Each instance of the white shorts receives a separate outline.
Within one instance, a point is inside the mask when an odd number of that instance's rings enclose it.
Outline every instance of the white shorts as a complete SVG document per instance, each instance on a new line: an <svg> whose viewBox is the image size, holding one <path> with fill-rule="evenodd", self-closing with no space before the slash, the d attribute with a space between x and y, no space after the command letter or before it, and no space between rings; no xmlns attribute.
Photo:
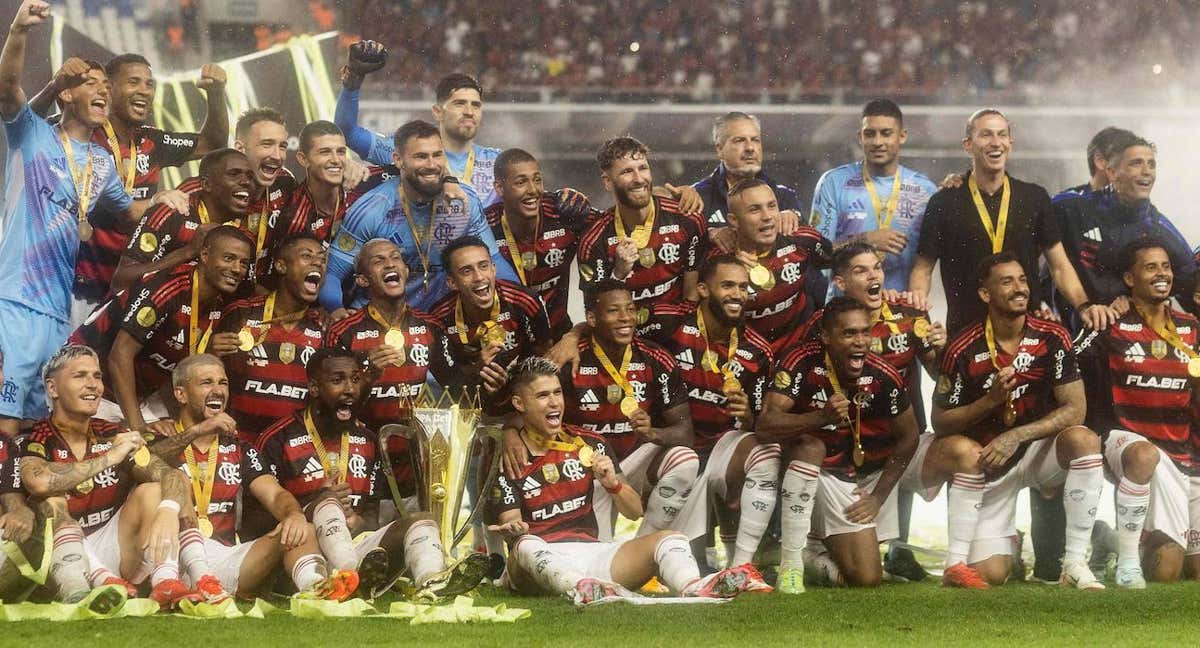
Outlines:
<svg viewBox="0 0 1200 648"><path fill-rule="evenodd" d="M743 439L754 436L753 432L737 430L730 430L721 436L713 447L705 467L704 477L710 496L718 502L724 502L728 495L728 485L726 481L726 477L730 463L739 445Z"/></svg>
<svg viewBox="0 0 1200 648"><path fill-rule="evenodd" d="M1016 548L1013 540L1016 535L1015 512L1019 493L1026 488L1039 490L1061 486L1065 481L1068 470L1058 465L1056 450L1056 437L1039 439L1031 442L1020 460L1005 474L985 485L976 534L968 552L968 564L975 564L993 556L1002 555L1010 556L1015 554Z"/></svg>
<svg viewBox="0 0 1200 648"><path fill-rule="evenodd" d="M368 532L364 532L354 539L354 547L358 560L361 561L365 556L369 552L380 545L382 540L390 528L396 522L390 522L376 530Z"/></svg>
<svg viewBox="0 0 1200 648"><path fill-rule="evenodd" d="M670 528L685 534L690 540L699 537L706 533L708 495L705 477L702 472L685 495L685 502ZM649 469L657 455L670 449L651 443L643 443L618 464L627 483L643 496L643 502L651 490ZM611 497L599 482L595 480L593 488L593 508L598 524L598 537L603 543L613 540L613 529L617 515Z"/></svg>
<svg viewBox="0 0 1200 648"><path fill-rule="evenodd" d="M119 526L122 507L100 528L85 536L83 543L84 551L89 563L88 574L102 567L114 574L127 580L135 585L142 583L149 576L150 570L143 560L139 562L135 572L127 578L121 571L121 549L119 539Z"/></svg>
<svg viewBox="0 0 1200 648"><path fill-rule="evenodd" d="M549 548L554 554L553 560L584 577L589 577L608 582L612 582L611 566L616 554L625 541L615 541L611 542L563 542L547 543Z"/></svg>
<svg viewBox="0 0 1200 648"><path fill-rule="evenodd" d="M930 448L936 439L934 433L924 433L919 435L917 447L908 465L899 482L897 488L920 495L926 502L932 502L938 495L942 487L941 483L930 486L923 483L921 476L924 463Z"/></svg>
<svg viewBox="0 0 1200 648"><path fill-rule="evenodd" d="M144 421L148 423L171 417L167 407L163 389L159 390L147 397L140 405L140 410ZM95 418L114 423L124 423L125 418L118 404L106 399L101 399Z"/></svg>
<svg viewBox="0 0 1200 648"><path fill-rule="evenodd" d="M872 522L865 524L854 523L846 518L845 509L859 499L853 492L857 487L869 491L873 488L881 475L880 471L862 477L857 483L844 481L823 470L819 474L815 508L813 512L811 531L811 536L822 539L835 535L853 533L874 528L879 543L899 537L896 501L896 489L893 489L881 507L877 516Z"/></svg>
<svg viewBox="0 0 1200 648"><path fill-rule="evenodd" d="M1150 502L1145 521L1144 531L1160 531L1177 544L1185 548L1185 555L1200 555L1200 477L1185 475L1163 451L1159 449L1159 461L1150 482ZM1138 441L1150 441L1135 433L1120 429L1110 431L1106 438L1103 451L1106 463L1114 477L1114 481L1118 481L1124 476L1121 455L1128 446Z"/></svg>
<svg viewBox="0 0 1200 648"><path fill-rule="evenodd" d="M216 577L226 591L232 593L237 593L241 568L255 543L264 541L263 537L250 542L240 543L230 546L211 538L204 538L204 550L212 575ZM181 569L181 577L189 587L195 588L196 583Z"/></svg>

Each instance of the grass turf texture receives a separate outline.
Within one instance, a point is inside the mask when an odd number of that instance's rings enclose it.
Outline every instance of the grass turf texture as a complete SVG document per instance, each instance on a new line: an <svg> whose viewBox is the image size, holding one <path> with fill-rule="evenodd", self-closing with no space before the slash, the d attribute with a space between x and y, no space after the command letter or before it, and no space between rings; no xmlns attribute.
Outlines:
<svg viewBox="0 0 1200 648"><path fill-rule="evenodd" d="M407 621L371 618L308 620L276 615L263 620L250 619L203 621L167 617L67 623L29 622L0 624L0 646L114 646L209 645L363 648L378 645L533 646L548 645L626 647L714 645L768 646L793 645L1058 645L1102 642L1108 646L1190 644L1200 632L1200 583L1153 585L1143 592L1109 590L1091 593L1038 584L1015 584L985 592L951 590L928 584L886 585L875 591L812 589L800 596L748 595L725 605L649 606L609 605L577 610L564 600L517 597L489 587L479 591L478 603L532 609L532 618L512 624L435 624L410 627Z"/></svg>

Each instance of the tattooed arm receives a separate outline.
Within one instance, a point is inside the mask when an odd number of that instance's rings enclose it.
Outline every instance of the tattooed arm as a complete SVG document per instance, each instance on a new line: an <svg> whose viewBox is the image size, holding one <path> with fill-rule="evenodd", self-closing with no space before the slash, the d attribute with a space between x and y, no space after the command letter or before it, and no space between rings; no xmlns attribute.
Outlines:
<svg viewBox="0 0 1200 648"><path fill-rule="evenodd" d="M0 496L0 504L4 512L0 517L0 538L18 543L22 543L30 538L35 524L35 518L33 510L26 504L25 497L19 493L5 493Z"/></svg>
<svg viewBox="0 0 1200 648"><path fill-rule="evenodd" d="M181 463L181 456L186 447L197 439L214 433L224 436L231 437L236 434L236 422L227 414L223 412L185 429L180 433L157 440L150 446L151 452L172 467L179 467Z"/></svg>
<svg viewBox="0 0 1200 648"><path fill-rule="evenodd" d="M170 466L157 456L152 455L146 467L133 467L132 474L139 483L158 483L161 490L161 502L154 512L150 527L145 536L142 546L142 550L149 550L155 565L178 553L178 537L181 525L181 518L187 520L191 524L196 515L195 508L191 501L188 478L181 470ZM176 503L176 507L169 506L167 502Z"/></svg>
<svg viewBox="0 0 1200 648"><path fill-rule="evenodd" d="M161 490L161 499L173 501L181 506L181 515L185 515L191 506L190 487L187 476L180 470L169 465L158 456L152 455L150 461L146 467L140 467L134 466L132 473L135 479L141 483L159 483Z"/></svg>

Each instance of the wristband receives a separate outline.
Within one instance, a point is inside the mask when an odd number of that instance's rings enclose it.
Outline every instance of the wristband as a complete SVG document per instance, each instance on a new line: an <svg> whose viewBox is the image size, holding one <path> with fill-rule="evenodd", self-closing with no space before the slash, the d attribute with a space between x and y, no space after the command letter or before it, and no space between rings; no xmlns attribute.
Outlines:
<svg viewBox="0 0 1200 648"><path fill-rule="evenodd" d="M618 494L622 491L624 486L623 482L618 480L616 487L610 488L601 484L609 494L614 495Z"/></svg>
<svg viewBox="0 0 1200 648"><path fill-rule="evenodd" d="M160 503L157 508L160 509L166 508L172 510L174 513L179 514L181 510L181 505L177 502L173 500L167 499L163 499Z"/></svg>

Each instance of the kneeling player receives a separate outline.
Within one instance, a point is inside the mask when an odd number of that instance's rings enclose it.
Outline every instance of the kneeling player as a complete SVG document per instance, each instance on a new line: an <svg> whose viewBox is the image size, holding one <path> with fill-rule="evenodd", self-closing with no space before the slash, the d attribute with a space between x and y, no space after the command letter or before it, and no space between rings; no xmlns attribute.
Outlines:
<svg viewBox="0 0 1200 648"><path fill-rule="evenodd" d="M1007 581L1016 547L1015 508L1019 491L1026 487L1052 492L1061 487L1066 517L1065 554L1060 582L1082 589L1104 589L1084 560L1102 487L1103 469L1099 438L1083 424L1085 406L1084 393L1068 333L1060 325L1028 316L1029 289L1023 267L1013 255L1005 252L985 258L978 269L979 296L987 305L987 318L967 328L948 344L934 398L932 420L937 437L947 443L948 463L956 465L947 498L949 542L944 584L981 589Z"/></svg>
<svg viewBox="0 0 1200 648"><path fill-rule="evenodd" d="M325 559L320 554L313 529L295 498L265 471L256 451L238 440L236 423L226 412L230 386L222 363L215 355L200 354L183 359L172 372L174 395L181 411L176 434L157 441L152 450L168 464L181 466L191 483L197 516L186 518L180 537L180 564L188 580L211 601L230 590L242 598L251 598L269 587L281 561L302 596L345 600L357 587L357 578L347 573L329 574ZM248 493L281 523L269 534L248 542L237 543L237 503Z"/></svg>
<svg viewBox="0 0 1200 648"><path fill-rule="evenodd" d="M35 513L27 504L21 484L16 444L0 434L0 540L16 543L23 555L28 558L41 557L43 548L42 533L35 533ZM33 590L36 584L22 575L16 563L4 554L0 554L0 599L6 603L21 601ZM34 559L33 569L40 568L40 562Z"/></svg>
<svg viewBox="0 0 1200 648"><path fill-rule="evenodd" d="M619 468L607 454L605 442L578 427L563 425L564 397L556 365L536 356L521 363L511 380L512 402L520 420L520 437L532 459L515 481L500 475L501 509L499 524L490 528L510 538L511 544L507 575L510 586L519 591L564 594L581 604L622 593L621 588L637 588L654 576L683 596L730 597L744 591L771 591L751 565L743 565L701 578L685 535L671 531L658 531L623 542L599 542L599 522L592 505L597 481L609 493L619 513L632 520L642 516L642 497L618 475Z"/></svg>
<svg viewBox="0 0 1200 648"><path fill-rule="evenodd" d="M436 596L448 596L473 589L485 575L487 558L475 553L451 569L447 569L436 523L425 513L410 514L379 527L379 502L385 482L375 434L357 419L368 388L362 356L340 347L317 350L308 364L310 405L269 427L256 447L266 469L305 506L305 512L316 527L318 542L332 569L358 571L360 592L370 597L386 589L406 567L420 592ZM270 529L263 525L264 517L272 528L276 523L251 501L250 515L256 515L259 534ZM351 538L363 532L369 532L356 543Z"/></svg>
<svg viewBox="0 0 1200 648"><path fill-rule="evenodd" d="M878 543L895 538L899 532L894 489L900 482L917 447L918 430L902 377L883 358L869 352L872 324L868 307L848 297L836 297L825 306L819 339L796 347L781 360L756 430L761 440L782 443L788 464L781 486L782 558L779 580L781 586L801 579L804 566L824 571L822 579L854 586L877 586L882 577ZM830 556L819 554L801 560L801 550L809 529L809 515L814 535L823 539ZM815 507L807 506L815 495Z"/></svg>
<svg viewBox="0 0 1200 648"><path fill-rule="evenodd" d="M86 559L91 571L88 575L91 586L123 584L133 593L130 583L139 584L148 577L153 587L150 597L167 609L184 599L199 600L203 597L188 589L179 579L177 556L180 511L189 504L186 477L146 451L141 434L122 431L114 424L94 418L103 392L103 380L98 357L88 346L68 345L57 351L44 370L46 391L51 401L51 417L36 424L23 447L21 466L23 484L30 494L57 507L54 517L71 518L77 525L62 524L55 533L55 561L78 562ZM80 588L59 583L60 594Z"/></svg>
<svg viewBox="0 0 1200 648"><path fill-rule="evenodd" d="M1130 287L1132 308L1104 332L1085 331L1077 348L1088 389L1088 419L1095 429L1105 430L1104 454L1116 483L1117 561L1115 580L1119 588L1145 588L1145 573L1154 581L1174 581L1184 573L1193 580L1200 577L1200 477L1196 466L1200 466L1192 419L1192 409L1200 360L1196 360L1200 323L1194 317L1170 308L1173 274L1166 247L1153 239L1141 239L1128 246L1123 255L1125 284ZM1144 558L1138 557L1141 542Z"/></svg>

